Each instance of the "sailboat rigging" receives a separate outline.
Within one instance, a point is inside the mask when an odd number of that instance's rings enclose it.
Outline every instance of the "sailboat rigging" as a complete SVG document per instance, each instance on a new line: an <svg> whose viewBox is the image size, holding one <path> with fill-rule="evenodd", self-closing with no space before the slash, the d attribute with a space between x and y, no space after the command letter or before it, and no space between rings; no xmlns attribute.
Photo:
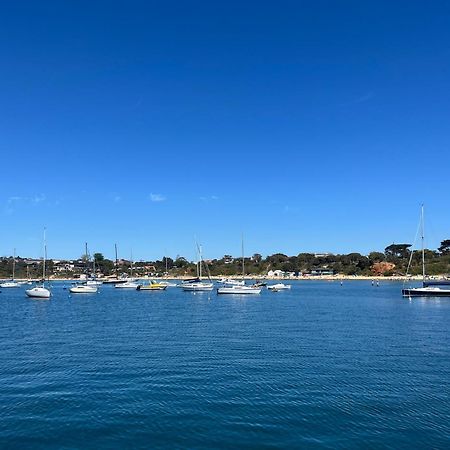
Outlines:
<svg viewBox="0 0 450 450"><path fill-rule="evenodd" d="M424 244L425 236L424 213L424 205L422 205L421 210L420 222L421 242L422 268L422 287L410 288L406 288L402 289L402 293L403 297L450 297L450 288L443 288L435 285L429 286L426 281L425 256L425 242ZM410 258L408 265L407 272L408 274L412 259L412 252Z"/></svg>
<svg viewBox="0 0 450 450"><path fill-rule="evenodd" d="M47 248L46 243L46 230L44 227L43 248L43 265L42 280L42 284L40 285L25 291L27 296L31 298L39 298L46 299L50 298L51 294L50 290L45 287L46 271Z"/></svg>

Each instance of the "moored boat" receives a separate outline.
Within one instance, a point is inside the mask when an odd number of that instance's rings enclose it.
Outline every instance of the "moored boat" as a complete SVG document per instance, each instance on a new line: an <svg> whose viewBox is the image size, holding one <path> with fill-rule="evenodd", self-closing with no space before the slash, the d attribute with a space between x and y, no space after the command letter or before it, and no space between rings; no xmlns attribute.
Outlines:
<svg viewBox="0 0 450 450"><path fill-rule="evenodd" d="M16 282L15 279L15 273L16 253L16 249L14 249L13 263L12 274L12 279L8 281L3 282L0 284L0 288L16 288L20 287L20 283Z"/></svg>
<svg viewBox="0 0 450 450"><path fill-rule="evenodd" d="M292 286L281 283L277 283L273 285L268 285L267 288L269 290L276 290L274 291L287 290L292 288L290 287Z"/></svg>
<svg viewBox="0 0 450 450"><path fill-rule="evenodd" d="M226 294L242 295L253 294L260 294L261 288L257 286L249 286L245 285L245 267L244 246L243 237L241 241L242 259L242 279L238 284L226 285L217 289L217 295Z"/></svg>
<svg viewBox="0 0 450 450"><path fill-rule="evenodd" d="M434 287L428 286L430 287L426 287L408 288L402 289L402 295L405 297L450 297L450 288L446 288Z"/></svg>
<svg viewBox="0 0 450 450"><path fill-rule="evenodd" d="M422 204L420 220L421 240L422 266L422 287L406 288L402 288L402 296L410 298L411 297L450 297L450 288L446 287L439 287L431 284L426 278L425 258L424 233L424 207ZM410 266L412 260L413 252L411 252L410 259L408 265L407 272L408 274Z"/></svg>
<svg viewBox="0 0 450 450"><path fill-rule="evenodd" d="M27 296L31 298L41 298L46 299L50 298L51 294L49 290L43 285L41 286L37 286L28 290L25 291Z"/></svg>
<svg viewBox="0 0 450 450"><path fill-rule="evenodd" d="M217 294L232 294L239 295L256 294L260 294L261 290L259 287L250 286L242 285L234 285L232 286L227 286L221 287L217 289Z"/></svg>
<svg viewBox="0 0 450 450"><path fill-rule="evenodd" d="M93 286L85 284L79 284L74 286L69 289L70 293L83 294L90 294L97 293L99 289L95 286Z"/></svg>
<svg viewBox="0 0 450 450"><path fill-rule="evenodd" d="M139 290L165 290L167 287L167 285L151 280L148 284L139 284L136 289Z"/></svg>
<svg viewBox="0 0 450 450"><path fill-rule="evenodd" d="M44 246L43 267L42 286L36 286L32 288L25 291L26 295L31 298L45 299L49 299L51 295L50 290L45 287L46 267L47 252L46 243L46 231L44 227L44 240L43 238Z"/></svg>

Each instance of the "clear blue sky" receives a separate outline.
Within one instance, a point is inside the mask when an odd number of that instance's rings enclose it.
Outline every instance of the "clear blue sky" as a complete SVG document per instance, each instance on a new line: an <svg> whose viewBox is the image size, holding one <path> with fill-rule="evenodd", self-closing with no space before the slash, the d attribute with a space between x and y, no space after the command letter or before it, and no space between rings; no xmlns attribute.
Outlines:
<svg viewBox="0 0 450 450"><path fill-rule="evenodd" d="M240 254L240 233L245 235L246 253L325 251L338 252L381 250L388 244L413 240L421 202L427 205L428 246L436 248L441 239L450 238L450 3L446 1L226 1L40 1L2 2L0 9L0 113L1 191L0 255L10 254L15 246L19 255L40 256L42 229L48 227L49 257L79 257L87 240L91 249L112 258L115 241L122 257L128 257L132 248L135 259L182 255L194 258L194 235L204 246L205 257L219 257L225 253Z"/></svg>

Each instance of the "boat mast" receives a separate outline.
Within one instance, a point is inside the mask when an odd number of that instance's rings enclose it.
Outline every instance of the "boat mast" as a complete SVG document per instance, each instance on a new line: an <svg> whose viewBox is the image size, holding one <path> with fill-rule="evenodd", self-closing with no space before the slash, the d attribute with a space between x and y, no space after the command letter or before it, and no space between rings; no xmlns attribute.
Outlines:
<svg viewBox="0 0 450 450"><path fill-rule="evenodd" d="M421 238L422 258L422 269L423 281L425 281L425 256L424 237L424 206L422 203L421 212Z"/></svg>
<svg viewBox="0 0 450 450"><path fill-rule="evenodd" d="M244 249L244 245L243 232L241 238L241 242L242 260L242 275L243 281L245 278L245 266Z"/></svg>
<svg viewBox="0 0 450 450"><path fill-rule="evenodd" d="M43 287L45 282L46 262L47 255L46 238L46 229L44 226L44 241L43 239L44 244L44 248L43 265Z"/></svg>
<svg viewBox="0 0 450 450"><path fill-rule="evenodd" d="M201 280L202 274L202 248L200 244L198 251L199 255L199 277Z"/></svg>
<svg viewBox="0 0 450 450"><path fill-rule="evenodd" d="M115 244L115 266L116 278L118 278L118 259L117 244Z"/></svg>
<svg viewBox="0 0 450 450"><path fill-rule="evenodd" d="M16 250L14 247L13 258L13 264L12 279L14 282L15 276L15 270L16 254Z"/></svg>
<svg viewBox="0 0 450 450"><path fill-rule="evenodd" d="M130 258L131 256L131 268L130 266L131 280L133 277L133 267L134 263L133 262L133 253L131 248Z"/></svg>
<svg viewBox="0 0 450 450"><path fill-rule="evenodd" d="M85 244L85 269L86 279L87 281L89 270L89 262L88 249L88 245L86 241Z"/></svg>

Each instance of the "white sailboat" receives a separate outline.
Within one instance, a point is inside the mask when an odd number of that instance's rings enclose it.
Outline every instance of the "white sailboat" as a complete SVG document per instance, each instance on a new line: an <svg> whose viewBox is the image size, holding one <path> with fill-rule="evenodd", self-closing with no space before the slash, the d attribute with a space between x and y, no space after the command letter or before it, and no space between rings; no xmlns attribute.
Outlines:
<svg viewBox="0 0 450 450"><path fill-rule="evenodd" d="M127 278L125 282L121 283L116 283L114 287L116 288L125 289L132 289L137 290L137 289L140 285L141 284L137 283L133 277L133 273L134 263L132 253L131 255L131 268L130 272L131 278L128 279Z"/></svg>
<svg viewBox="0 0 450 450"><path fill-rule="evenodd" d="M422 204L421 213L420 225L421 231L421 241L422 263L422 287L412 288L406 288L402 289L402 293L403 297L450 297L450 288L446 288L433 285L434 286L427 286L425 279L426 277L425 264L424 229L424 207ZM407 271L408 272L412 260L413 252L411 252L410 258Z"/></svg>
<svg viewBox="0 0 450 450"><path fill-rule="evenodd" d="M227 294L242 295L246 295L250 294L251 295L260 294L261 290L259 287L245 285L245 265L244 248L243 237L241 244L242 248L242 284L234 284L227 286L219 287L217 290L217 294Z"/></svg>
<svg viewBox="0 0 450 450"><path fill-rule="evenodd" d="M219 281L219 283L225 286L240 286L245 285L245 281L243 280L236 280L228 278L221 278Z"/></svg>
<svg viewBox="0 0 450 450"><path fill-rule="evenodd" d="M25 291L27 296L31 298L49 299L51 295L50 290L45 287L46 267L47 250L46 245L46 231L44 228L44 248L43 265L42 284L40 285Z"/></svg>
<svg viewBox="0 0 450 450"><path fill-rule="evenodd" d="M291 289L291 285L287 285L283 283L275 283L277 284L269 285L268 284L267 289L270 290L275 291L286 290Z"/></svg>
<svg viewBox="0 0 450 450"><path fill-rule="evenodd" d="M15 273L16 253L16 249L14 249L13 264L12 274L12 278L10 281L6 281L0 284L0 288L16 288L20 287L20 283L16 282L15 279Z"/></svg>
<svg viewBox="0 0 450 450"><path fill-rule="evenodd" d="M97 293L99 289L95 286L91 286L86 284L77 284L69 289L70 293L90 294Z"/></svg>
<svg viewBox="0 0 450 450"><path fill-rule="evenodd" d="M69 289L70 293L81 294L93 294L98 292L98 287L95 285L88 285L88 279L86 282L77 284ZM89 264L89 256L87 243L85 243L85 247L86 269L86 277L87 275Z"/></svg>
<svg viewBox="0 0 450 450"><path fill-rule="evenodd" d="M96 263L95 254L94 252L93 261L93 273L90 279L87 280L86 283L87 286L92 286L97 287L102 285L103 283L100 279L99 281L96 275Z"/></svg>
<svg viewBox="0 0 450 450"><path fill-rule="evenodd" d="M213 282L205 282L201 281L202 275L202 251L201 247L197 243L198 258L197 267L197 271L198 281L182 283L182 289L185 291L209 291L213 290L214 286Z"/></svg>

